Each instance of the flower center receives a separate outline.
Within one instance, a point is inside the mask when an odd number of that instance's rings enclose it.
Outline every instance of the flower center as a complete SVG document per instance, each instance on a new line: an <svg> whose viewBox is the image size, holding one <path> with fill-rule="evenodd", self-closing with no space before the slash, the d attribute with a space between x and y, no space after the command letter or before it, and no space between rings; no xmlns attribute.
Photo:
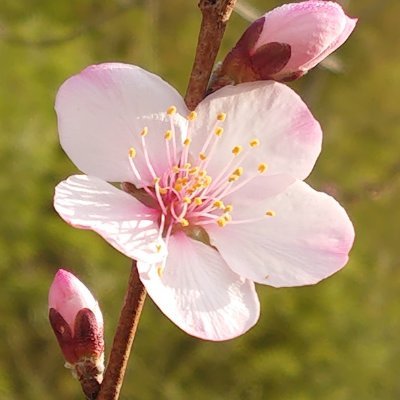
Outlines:
<svg viewBox="0 0 400 400"><path fill-rule="evenodd" d="M174 120L176 116L176 107L170 106L166 113L170 122L170 128L164 133L164 137L168 167L161 175L157 175L152 165L146 142L146 136L150 134L146 126L140 133L142 149L146 167L153 178L152 184L143 185L143 189L152 200L152 206L160 210L160 235L168 240L169 236L178 229L188 230L192 227L196 235L201 227L210 224L215 224L222 228L229 223L240 223L257 221L268 216L274 216L275 212L268 210L264 215L252 220L234 220L234 205L226 202L227 198L259 175L265 173L268 167L266 163L258 164L257 169L244 177L243 162L260 143L258 137L250 140L246 149L239 145L234 146L231 150L231 157L216 176L212 176L206 171L211 159L215 155L219 140L224 133L223 123L228 115L222 112L216 115L214 127L208 134L200 151L196 154L190 153L190 146L192 141L190 123L198 117L195 111L191 112L187 117L189 124L188 132L183 141L183 146L178 149ZM132 147L129 151L129 161L133 172L138 180L143 182L140 173L135 164L136 150Z"/></svg>

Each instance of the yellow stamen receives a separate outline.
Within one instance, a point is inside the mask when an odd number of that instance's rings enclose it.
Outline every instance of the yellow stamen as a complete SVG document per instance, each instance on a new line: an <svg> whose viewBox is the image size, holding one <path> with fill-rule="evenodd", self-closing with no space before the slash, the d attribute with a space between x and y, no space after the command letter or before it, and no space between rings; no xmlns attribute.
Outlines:
<svg viewBox="0 0 400 400"><path fill-rule="evenodd" d="M198 172L198 176L201 177L205 177L207 175L207 171L206 170L202 170Z"/></svg>
<svg viewBox="0 0 400 400"><path fill-rule="evenodd" d="M167 113L169 116L173 116L175 114L177 110L175 106L171 106L167 109Z"/></svg>
<svg viewBox="0 0 400 400"><path fill-rule="evenodd" d="M224 130L222 127L217 127L215 130L215 135L219 137L221 136Z"/></svg>
<svg viewBox="0 0 400 400"><path fill-rule="evenodd" d="M144 137L145 136L148 134L148 127L144 127L140 133L140 135Z"/></svg>
<svg viewBox="0 0 400 400"><path fill-rule="evenodd" d="M257 166L259 167L257 168L259 173L261 174L263 173L267 170L268 166L266 163L261 163Z"/></svg>
<svg viewBox="0 0 400 400"><path fill-rule="evenodd" d="M160 186L159 190L160 194L164 195L165 194L168 192L167 188L161 188Z"/></svg>
<svg viewBox="0 0 400 400"><path fill-rule="evenodd" d="M232 220L232 216L230 214L226 213L222 216L226 221L226 222L230 222Z"/></svg>
<svg viewBox="0 0 400 400"><path fill-rule="evenodd" d="M253 139L249 142L250 147L254 148L255 147L259 146L260 144L260 143L259 139L255 138Z"/></svg>
<svg viewBox="0 0 400 400"><path fill-rule="evenodd" d="M220 227L224 227L227 223L226 219L222 217L218 219L217 218L217 222L216 220L218 226Z"/></svg>
<svg viewBox="0 0 400 400"><path fill-rule="evenodd" d="M239 146L235 146L232 150L232 153L236 156L240 154L243 149L242 146L238 145Z"/></svg>
<svg viewBox="0 0 400 400"><path fill-rule="evenodd" d="M203 202L201 198L199 197L197 197L194 199L194 203L197 205L201 205Z"/></svg>
<svg viewBox="0 0 400 400"><path fill-rule="evenodd" d="M179 192L183 189L183 185L179 183L175 183L174 185L174 189Z"/></svg>
<svg viewBox="0 0 400 400"><path fill-rule="evenodd" d="M180 223L183 227L187 227L189 225L189 221L187 219L183 218L181 219L180 219L179 223L180 221Z"/></svg>
<svg viewBox="0 0 400 400"><path fill-rule="evenodd" d="M199 159L203 161L208 157L204 154L206 153L201 152L200 154L199 152Z"/></svg>
<svg viewBox="0 0 400 400"><path fill-rule="evenodd" d="M162 247L159 243L158 245L157 243L156 248L157 253L160 253L162 248Z"/></svg>
<svg viewBox="0 0 400 400"><path fill-rule="evenodd" d="M199 170L199 167L194 167L189 170L189 174L192 175L197 174Z"/></svg>
<svg viewBox="0 0 400 400"><path fill-rule="evenodd" d="M226 113L221 112L221 114L220 112L217 116L217 120L219 121L223 121L221 122L225 121L226 117Z"/></svg>
<svg viewBox="0 0 400 400"><path fill-rule="evenodd" d="M135 148L131 147L129 150L129 157L131 158L135 158L136 154L136 152Z"/></svg>
<svg viewBox="0 0 400 400"><path fill-rule="evenodd" d="M233 174L229 176L228 181L229 182L234 182L238 180L240 178L238 177L240 176Z"/></svg>
<svg viewBox="0 0 400 400"><path fill-rule="evenodd" d="M155 177L153 180L153 182L155 185L159 183L160 182L160 178L159 177Z"/></svg>
<svg viewBox="0 0 400 400"><path fill-rule="evenodd" d="M164 135L164 138L167 140L171 140L172 136L172 132L171 130L167 130Z"/></svg>
<svg viewBox="0 0 400 400"><path fill-rule="evenodd" d="M197 117L197 113L194 111L192 111L188 114L187 119L190 121L192 121L196 119Z"/></svg>
<svg viewBox="0 0 400 400"><path fill-rule="evenodd" d="M173 174L174 173L176 174L180 172L180 168L176 165L172 167Z"/></svg>
<svg viewBox="0 0 400 400"><path fill-rule="evenodd" d="M156 267L157 275L161 278L162 278L164 270L163 266L161 264Z"/></svg>
<svg viewBox="0 0 400 400"><path fill-rule="evenodd" d="M185 146L189 146L191 142L191 139L190 138L186 138L183 143Z"/></svg>
<svg viewBox="0 0 400 400"><path fill-rule="evenodd" d="M212 177L208 175L204 178L204 187L208 187L211 183L212 181Z"/></svg>
<svg viewBox="0 0 400 400"><path fill-rule="evenodd" d="M183 202L187 204L190 204L191 202L191 201L190 197L186 196L183 198Z"/></svg>
<svg viewBox="0 0 400 400"><path fill-rule="evenodd" d="M188 170L191 168L191 164L190 163L186 163L185 165L184 163L183 169Z"/></svg>
<svg viewBox="0 0 400 400"><path fill-rule="evenodd" d="M276 214L274 211L270 210L269 210L264 214L267 216L274 217Z"/></svg>
<svg viewBox="0 0 400 400"><path fill-rule="evenodd" d="M221 209L224 209L224 205L222 201L220 200L216 200L215 202L214 200L214 204L213 202L214 207Z"/></svg>
<svg viewBox="0 0 400 400"><path fill-rule="evenodd" d="M243 175L243 167L238 167L233 173L233 175L237 175L239 177Z"/></svg>
<svg viewBox="0 0 400 400"><path fill-rule="evenodd" d="M233 211L233 207L230 203L229 205L226 205L224 210L226 213L231 212Z"/></svg>

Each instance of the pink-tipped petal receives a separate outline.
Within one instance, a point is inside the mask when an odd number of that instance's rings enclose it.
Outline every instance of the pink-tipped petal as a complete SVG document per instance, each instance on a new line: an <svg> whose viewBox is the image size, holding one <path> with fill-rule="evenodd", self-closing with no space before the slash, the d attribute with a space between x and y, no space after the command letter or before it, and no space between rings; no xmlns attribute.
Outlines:
<svg viewBox="0 0 400 400"><path fill-rule="evenodd" d="M164 256L166 251L164 244L159 238L159 230L157 221L158 215L156 211L145 206L130 195L97 178L84 175L75 175L60 183L56 188L54 203L55 209L64 220L77 228L90 229L96 232L119 251L131 258L150 262L156 262Z"/></svg>
<svg viewBox="0 0 400 400"><path fill-rule="evenodd" d="M86 308L92 311L96 318L96 322L99 330L103 331L103 317L97 302L86 286L81 281L68 271L61 269L59 269L55 276L55 277L49 291L49 295L48 299L49 309L54 308L64 319L74 334L74 329L75 319L79 311Z"/></svg>
<svg viewBox="0 0 400 400"><path fill-rule="evenodd" d="M271 11L264 16L264 26L257 42L254 47L254 50L268 43L272 42L285 43L291 45L291 58L280 74L284 74L300 70L305 71L313 67L342 44L350 34L355 25L355 21L346 16L339 4L331 1L312 1L305 1L305 2L286 4Z"/></svg>
<svg viewBox="0 0 400 400"><path fill-rule="evenodd" d="M304 71L312 68L323 60L332 53L344 43L348 38L353 31L358 20L359 19L353 18L346 17L345 25L343 30L336 40L331 43L318 57L303 66Z"/></svg>
<svg viewBox="0 0 400 400"><path fill-rule="evenodd" d="M138 267L141 279L150 295L159 308L178 326L191 335L208 340L219 341L234 338L244 333L257 322L259 315L259 301L253 283L233 273L226 264L215 249L200 242L190 239L180 231L170 238L168 259L163 272L158 272L157 267L139 262Z"/></svg>
<svg viewBox="0 0 400 400"><path fill-rule="evenodd" d="M137 187L152 183L153 179L144 159L140 133L145 126L149 129L145 139L151 163L157 174L163 172L168 164L163 137L165 131L171 128L165 111L173 104L183 116L188 112L182 98L177 91L159 77L136 66L112 63L91 66L64 82L57 95L56 108L61 146L80 170L89 175L93 175L112 182L132 182ZM137 179L130 166L128 156L131 147L135 148L137 155L135 159L136 166L140 173L142 180ZM177 114L174 116L176 133L178 137L185 132L187 121Z"/></svg>
<svg viewBox="0 0 400 400"><path fill-rule="evenodd" d="M319 124L314 118L306 105L296 93L285 85L275 82L264 82L244 83L236 86L227 86L205 98L196 109L199 117L194 124L193 140L191 150L196 158L203 145L205 135L214 129L217 114L222 112L226 113L226 120L220 124L225 130L218 141L214 156L207 166L207 170L211 176L216 176L232 157L232 148L239 145L251 153L241 164L245 172L256 172L258 163L268 163L268 174L288 174L299 179L303 179L309 175L320 152L322 139L322 132ZM259 146L253 149L249 149L249 141L257 137L261 141Z"/></svg>
<svg viewBox="0 0 400 400"><path fill-rule="evenodd" d="M304 182L298 181L292 185L282 194L256 206L260 217L270 210L274 212L276 216L265 216L262 221L239 224L227 224L224 228L214 227L207 229L211 240L233 271L256 282L277 287L297 286L313 284L331 275L342 268L348 260L348 254L352 246L354 237L354 229L345 211L336 200L326 194L315 191ZM233 221L248 217L248 210L236 210Z"/></svg>

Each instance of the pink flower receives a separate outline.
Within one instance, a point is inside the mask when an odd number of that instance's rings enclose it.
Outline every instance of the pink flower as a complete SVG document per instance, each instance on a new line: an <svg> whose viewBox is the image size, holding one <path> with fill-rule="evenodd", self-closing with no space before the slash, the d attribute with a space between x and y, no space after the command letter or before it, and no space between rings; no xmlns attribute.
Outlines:
<svg viewBox="0 0 400 400"><path fill-rule="evenodd" d="M270 79L282 81L290 81L304 75L307 71L315 66L344 43L355 27L357 20L347 17L339 4L329 1L317 1L311 0L305 2L286 4L271 11L250 25L234 48L224 61L219 74L234 83Z"/></svg>
<svg viewBox="0 0 400 400"><path fill-rule="evenodd" d="M89 67L63 84L58 93L56 103L61 144L71 159L86 175L75 175L60 183L56 189L54 205L61 217L75 227L94 230L121 252L136 260L141 279L153 300L170 319L189 334L209 340L224 340L243 334L255 324L259 316L259 304L254 282L280 287L313 284L331 275L346 264L354 235L353 227L343 208L330 196L315 191L302 181L309 175L320 152L322 135L320 126L301 99L289 88L277 82L258 82L226 87L205 98L193 112L189 112L181 96L170 86L158 77L137 67L123 64L104 64ZM107 182L123 182L121 190Z"/></svg>
<svg viewBox="0 0 400 400"><path fill-rule="evenodd" d="M62 269L59 269L49 290L49 316L50 322L67 362L72 365L89 358L103 362L104 347L103 332L103 317L97 302L84 284L71 273Z"/></svg>

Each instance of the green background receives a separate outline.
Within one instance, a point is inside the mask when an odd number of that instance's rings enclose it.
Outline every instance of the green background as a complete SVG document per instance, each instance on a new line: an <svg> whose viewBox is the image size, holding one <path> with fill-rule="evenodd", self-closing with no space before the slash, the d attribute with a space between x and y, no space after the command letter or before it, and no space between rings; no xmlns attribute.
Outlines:
<svg viewBox="0 0 400 400"><path fill-rule="evenodd" d="M346 1L347 14L359 17L359 23L350 40L337 52L335 61L342 67L336 72L322 67L315 69L294 85L320 121L324 130L323 150L309 181L315 188L331 193L345 206L355 225L356 240L348 266L338 274L316 286L291 289L258 288L262 306L261 320L249 333L231 342L212 343L194 339L178 329L148 299L136 339L121 399L203 400L207 399L286 400L400 399L400 227L400 160L400 111L399 102L400 80L399 1ZM82 399L78 384L63 367L63 360L47 320L47 291L58 267L70 268L88 285L99 300L105 316L107 351L110 347L129 272L130 261L118 253L92 232L72 229L58 217L52 207L53 186L77 170L60 148L53 105L57 89L65 79L90 64L108 61L119 61L137 64L160 75L184 93L193 58L200 19L195 0L105 0L1 0L0 5L0 333L0 399L19 400ZM221 56L234 44L248 23L235 13L224 38ZM275 1L248 0L249 4L264 11L282 3Z"/></svg>

